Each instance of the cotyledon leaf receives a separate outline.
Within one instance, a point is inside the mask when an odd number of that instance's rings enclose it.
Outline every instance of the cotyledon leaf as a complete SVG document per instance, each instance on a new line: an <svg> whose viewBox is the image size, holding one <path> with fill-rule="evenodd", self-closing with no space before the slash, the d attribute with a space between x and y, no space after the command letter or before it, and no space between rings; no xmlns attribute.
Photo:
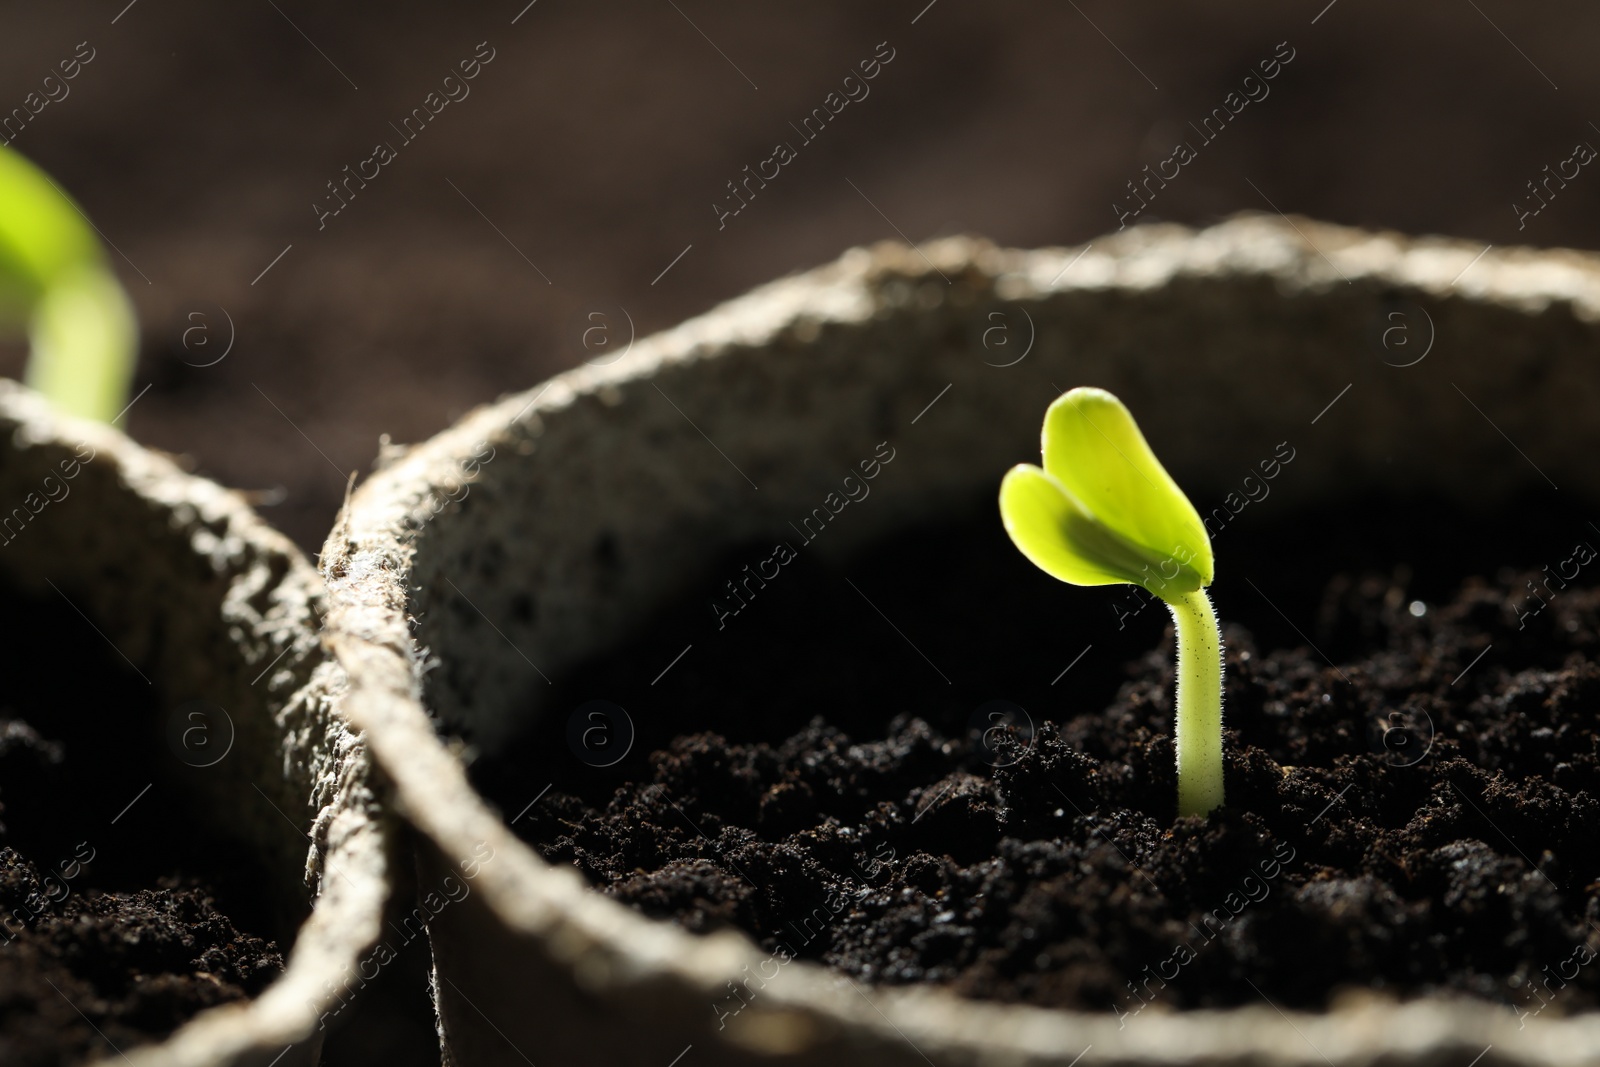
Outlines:
<svg viewBox="0 0 1600 1067"><path fill-rule="evenodd" d="M1079 386L1054 401L1046 413L1042 437L1043 467L1098 521L1121 538L1153 555L1160 575L1190 589L1209 585L1213 576L1213 556L1209 538L1194 506L1156 457L1125 404L1106 390ZM1182 577L1171 577L1175 565Z"/></svg>
<svg viewBox="0 0 1600 1067"><path fill-rule="evenodd" d="M1078 585L1137 583L1166 598L1208 586L1214 573L1210 540L1193 505L1157 459L1125 406L1106 390L1081 386L1059 397L1047 410L1042 437L1043 469L1020 464L1003 479L1000 501L1003 521L1015 544L1033 563L1059 579Z"/></svg>

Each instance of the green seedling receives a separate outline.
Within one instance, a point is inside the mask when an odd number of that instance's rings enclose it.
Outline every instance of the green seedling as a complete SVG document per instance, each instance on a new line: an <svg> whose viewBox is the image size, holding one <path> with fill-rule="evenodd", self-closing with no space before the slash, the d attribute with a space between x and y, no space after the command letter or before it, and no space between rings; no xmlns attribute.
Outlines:
<svg viewBox="0 0 1600 1067"><path fill-rule="evenodd" d="M1208 536L1193 505L1157 459L1126 407L1112 393L1082 386L1059 397L1047 410L1042 433L1043 468L1021 463L1004 475L999 500L1004 527L1020 551L1035 565L1057 579L1080 586L1131 584L1141 586L1168 605L1176 626L1178 654L1176 736L1179 815L1205 815L1224 801L1221 741L1222 645L1215 614L1205 589L1213 579L1213 554Z"/></svg>
<svg viewBox="0 0 1600 1067"><path fill-rule="evenodd" d="M107 264L99 242L85 216L48 177L12 149L0 145L0 326L10 329L25 326L31 343L26 382L66 412L103 421L112 421L124 404L133 370L137 339L135 315L127 296Z"/></svg>

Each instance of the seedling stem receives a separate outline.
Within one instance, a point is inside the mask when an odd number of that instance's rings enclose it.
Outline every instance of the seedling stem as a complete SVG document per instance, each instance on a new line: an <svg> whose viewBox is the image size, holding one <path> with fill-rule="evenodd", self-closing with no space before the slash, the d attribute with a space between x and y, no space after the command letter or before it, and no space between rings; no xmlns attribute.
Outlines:
<svg viewBox="0 0 1600 1067"><path fill-rule="evenodd" d="M1178 653L1175 741L1179 816L1205 815L1224 802L1221 722L1222 646L1216 616L1205 590L1214 576L1210 540L1192 504L1157 459L1124 405L1113 394L1094 388L1076 388L1056 400L1046 413L1042 437L1043 468L1022 464L1009 471L1001 484L1000 507L1006 530L1023 555L1049 575L1075 585L1135 584L1167 602L1175 623Z"/></svg>
<svg viewBox="0 0 1600 1067"><path fill-rule="evenodd" d="M1209 597L1203 588L1166 600L1175 624L1177 638L1176 749L1179 815L1203 815L1223 802L1222 724L1221 707L1222 660L1219 627Z"/></svg>

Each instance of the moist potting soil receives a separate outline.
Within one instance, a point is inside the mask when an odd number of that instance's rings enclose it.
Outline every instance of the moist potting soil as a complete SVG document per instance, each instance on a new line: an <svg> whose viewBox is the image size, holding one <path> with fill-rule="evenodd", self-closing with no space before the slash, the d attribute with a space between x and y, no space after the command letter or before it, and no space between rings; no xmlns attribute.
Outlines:
<svg viewBox="0 0 1600 1067"><path fill-rule="evenodd" d="M0 1063L30 1067L106 1057L168 1035L203 1008L256 995L284 968L274 941L258 934L270 928L269 910L255 888L265 881L250 856L198 832L196 815L166 769L180 757L167 743L164 719L183 710L161 707L153 689L66 600L32 600L0 590L0 603L13 621L0 648ZM208 771L228 773L225 759Z"/></svg>
<svg viewBox="0 0 1600 1067"><path fill-rule="evenodd" d="M473 778L551 863L574 866L600 893L698 933L728 926L745 932L770 956L712 1010L734 1015L793 959L815 960L862 983L936 983L964 996L1135 1016L1143 1011L1261 1004L1317 1010L1351 989L1405 997L1440 991L1480 997L1526 1017L1593 1009L1600 994L1600 803L1600 597L1592 588L1600 529L1532 505L1486 519L1432 503L1383 500L1231 529L1217 538L1214 598L1225 629L1226 806L1205 819L1175 819L1172 630L1162 605L1122 588L1076 589L1040 575L1008 543L989 502L962 519L914 530L841 564L802 554L731 619L714 612L720 574L771 549L754 544L605 656L557 680L552 708L512 749L476 760Z"/></svg>

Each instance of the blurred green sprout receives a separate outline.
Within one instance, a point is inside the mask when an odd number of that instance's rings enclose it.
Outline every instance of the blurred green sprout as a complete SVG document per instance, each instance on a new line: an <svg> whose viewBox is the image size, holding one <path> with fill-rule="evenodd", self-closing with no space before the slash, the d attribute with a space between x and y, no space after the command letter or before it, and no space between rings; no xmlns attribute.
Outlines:
<svg viewBox="0 0 1600 1067"><path fill-rule="evenodd" d="M48 176L9 147L0 145L0 325L9 330L26 328L30 346L26 382L70 414L111 422L126 401L137 351L137 325L132 305L107 263L97 235L83 213Z"/></svg>
<svg viewBox="0 0 1600 1067"><path fill-rule="evenodd" d="M1126 407L1111 392L1082 386L1065 393L1047 408L1042 435L1043 468L1021 463L1004 475L999 500L1004 528L1023 555L1052 577L1080 586L1131 584L1141 586L1167 604L1175 622L1178 649L1176 737L1179 816L1204 815L1223 803L1222 720L1222 642L1214 611L1205 590L1214 577L1211 542L1193 505L1157 459Z"/></svg>

